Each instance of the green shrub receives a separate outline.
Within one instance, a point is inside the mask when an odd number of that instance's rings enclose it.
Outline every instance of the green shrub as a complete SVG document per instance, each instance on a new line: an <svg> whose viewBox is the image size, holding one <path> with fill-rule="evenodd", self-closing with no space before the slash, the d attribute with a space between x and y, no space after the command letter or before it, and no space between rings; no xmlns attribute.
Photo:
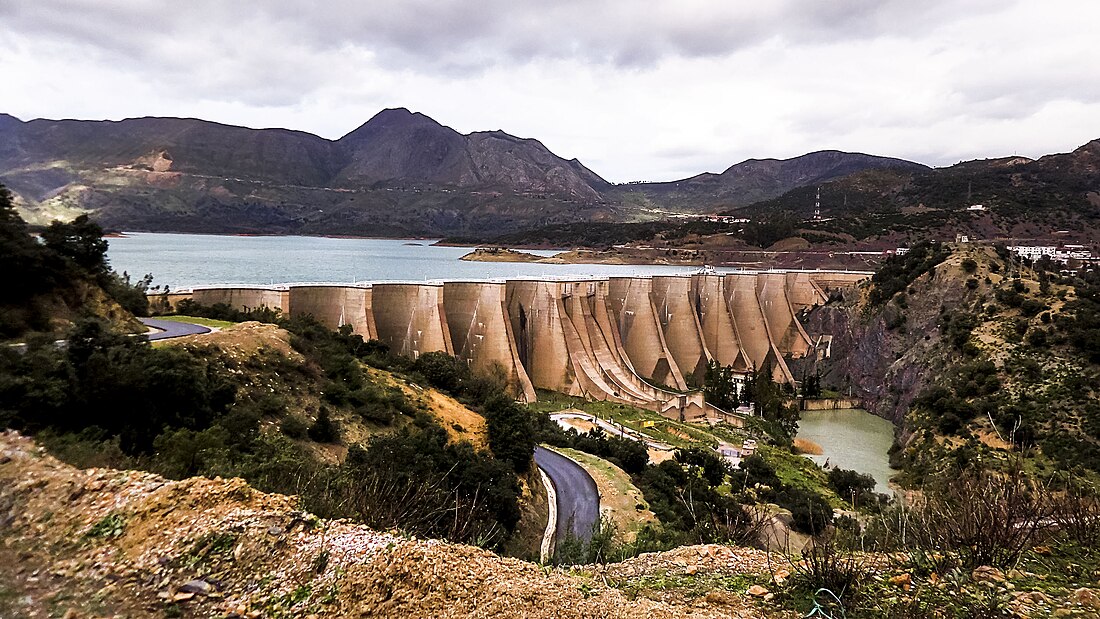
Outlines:
<svg viewBox="0 0 1100 619"><path fill-rule="evenodd" d="M288 415L280 424L280 431L289 438L296 439L302 439L306 438L310 425L296 415Z"/></svg>
<svg viewBox="0 0 1100 619"><path fill-rule="evenodd" d="M338 441L340 437L340 432L338 423L332 418L328 408L322 405L314 423L308 428L307 433L310 439L316 442L325 443L334 443Z"/></svg>

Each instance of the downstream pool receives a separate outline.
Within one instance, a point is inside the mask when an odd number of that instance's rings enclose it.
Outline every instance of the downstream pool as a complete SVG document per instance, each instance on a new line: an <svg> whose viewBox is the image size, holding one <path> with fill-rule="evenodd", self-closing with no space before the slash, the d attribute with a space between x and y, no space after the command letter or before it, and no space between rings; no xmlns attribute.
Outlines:
<svg viewBox="0 0 1100 619"><path fill-rule="evenodd" d="M888 452L893 442L894 428L890 422L861 409L842 409L836 410L802 412L796 437L812 441L823 448L823 455L806 455L820 465L828 462L829 466L855 470L861 473L872 475L876 481L876 492L893 495L887 483L896 470L889 467Z"/></svg>

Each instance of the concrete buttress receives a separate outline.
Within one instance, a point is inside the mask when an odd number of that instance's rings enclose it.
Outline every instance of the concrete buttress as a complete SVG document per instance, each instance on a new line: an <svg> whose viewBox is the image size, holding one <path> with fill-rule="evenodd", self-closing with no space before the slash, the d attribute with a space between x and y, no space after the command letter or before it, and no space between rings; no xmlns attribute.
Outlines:
<svg viewBox="0 0 1100 619"><path fill-rule="evenodd" d="M372 286L371 302L378 339L389 346L392 352L415 358L424 353L439 351L454 355L443 307L443 286L436 284L403 284L379 283Z"/></svg>
<svg viewBox="0 0 1100 619"><path fill-rule="evenodd" d="M241 311L253 310L263 308L278 310L285 314L289 312L288 291L268 288L255 288L242 287L238 288L203 288L195 289L191 296L194 302L201 305L210 306L217 304L224 304Z"/></svg>
<svg viewBox="0 0 1100 619"><path fill-rule="evenodd" d="M374 335L368 315L368 296L371 292L370 288L350 286L296 286L289 289L289 315L293 317L310 315L329 328L336 329L344 325L351 325L353 332L367 339L371 339Z"/></svg>
<svg viewBox="0 0 1100 619"><path fill-rule="evenodd" d="M660 384L683 390L687 388L687 384L666 343L663 329L657 315L657 311L652 299L652 279L646 278L612 277L608 282L607 303L611 319L618 331L620 344L624 355L639 375Z"/></svg>
<svg viewBox="0 0 1100 619"><path fill-rule="evenodd" d="M506 307L506 285L501 283L461 282L445 282L443 289L443 306L455 356L465 360L473 371L486 374L502 371L509 388L519 401L532 402L536 399L534 388L520 359Z"/></svg>
<svg viewBox="0 0 1100 619"><path fill-rule="evenodd" d="M691 299L691 276L658 276L652 278L652 294L658 317L668 348L687 382L692 385L701 385L711 355L703 339L697 315Z"/></svg>

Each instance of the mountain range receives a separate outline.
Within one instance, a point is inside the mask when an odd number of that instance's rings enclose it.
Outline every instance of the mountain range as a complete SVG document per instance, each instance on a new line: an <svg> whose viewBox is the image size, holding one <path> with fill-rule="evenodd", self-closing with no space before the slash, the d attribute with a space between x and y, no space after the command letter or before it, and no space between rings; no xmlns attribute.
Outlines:
<svg viewBox="0 0 1100 619"><path fill-rule="evenodd" d="M147 117L119 121L39 120L26 121L0 113L0 182L11 188L24 215L35 224L90 211L105 227L130 230L248 233L287 233L392 236L498 232L582 221L624 221L656 218L661 210L706 212L739 207L783 195L793 189L837 179L855 172L884 168L908 172L925 171L927 167L904 160L827 150L785 160L747 160L717 174L706 173L676 182L612 185L578 161L560 158L538 141L497 131L462 134L422 114L401 108L384 110L337 141L287 129L252 129L193 119Z"/></svg>

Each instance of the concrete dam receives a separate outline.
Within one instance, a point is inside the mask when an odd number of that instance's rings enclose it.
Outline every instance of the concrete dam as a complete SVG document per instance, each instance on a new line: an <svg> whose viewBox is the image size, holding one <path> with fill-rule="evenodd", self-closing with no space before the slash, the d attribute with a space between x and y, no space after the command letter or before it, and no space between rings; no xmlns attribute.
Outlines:
<svg viewBox="0 0 1100 619"><path fill-rule="evenodd" d="M266 287L206 287L169 295L172 305L186 297L202 305L225 304L240 310L270 308L291 316L311 315L332 329L347 325L357 334L386 343L393 352L413 357L438 350L465 360L475 372L500 375L519 401L534 402L537 388L642 407L681 420L734 417L705 403L700 390L706 368L712 360L741 372L769 367L776 382L795 382L786 360L814 353L816 343L798 321L797 313L826 301L828 289L851 285L867 277L866 273L806 271L635 277L561 281L553 280L451 281L440 283L309 284Z"/></svg>

